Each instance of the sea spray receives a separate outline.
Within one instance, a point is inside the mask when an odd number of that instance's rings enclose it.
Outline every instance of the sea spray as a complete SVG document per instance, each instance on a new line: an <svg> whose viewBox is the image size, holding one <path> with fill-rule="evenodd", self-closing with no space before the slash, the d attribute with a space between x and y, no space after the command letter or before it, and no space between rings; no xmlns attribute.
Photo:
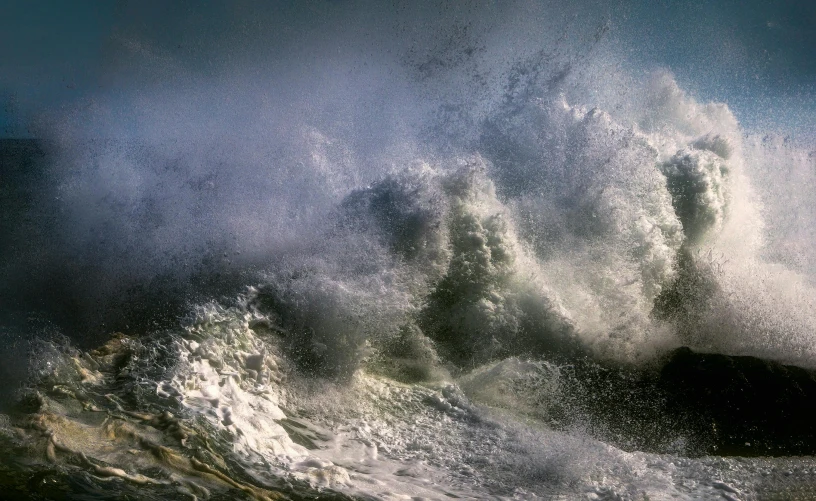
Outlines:
<svg viewBox="0 0 816 501"><path fill-rule="evenodd" d="M2 193L15 222L3 221L16 243L3 242L3 301L17 310L0 319L7 337L35 335L30 379L0 429L4 470L19 495L106 495L280 498L553 498L762 497L771 489L789 496L812 488L810 459L734 459L714 456L813 454L812 385L814 310L811 216L813 154L795 142L741 127L730 107L689 92L686 77L634 68L614 35L616 18L582 4L486 4L451 10L447 4L382 6L323 2L302 10L285 4L249 10L240 5L220 13L235 32L190 19L179 44L150 24L126 23L110 40L111 63L101 70L100 87L57 109L44 110L35 123L41 146L37 175L20 174L20 187ZM170 6L159 19L172 23L185 16ZM40 338L62 330L73 339Z"/></svg>

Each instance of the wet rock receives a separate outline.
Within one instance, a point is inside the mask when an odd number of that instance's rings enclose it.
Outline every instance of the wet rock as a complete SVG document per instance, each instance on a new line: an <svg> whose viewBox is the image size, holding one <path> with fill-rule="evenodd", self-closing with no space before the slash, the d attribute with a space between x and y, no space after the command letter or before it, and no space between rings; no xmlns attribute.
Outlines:
<svg viewBox="0 0 816 501"><path fill-rule="evenodd" d="M661 370L660 382L670 399L669 410L697 416L698 426L710 428L712 433L712 444L708 452L712 454L752 456L761 455L813 455L816 450L816 371L781 364L752 357L695 353L686 347L673 352Z"/></svg>
<svg viewBox="0 0 816 501"><path fill-rule="evenodd" d="M753 357L697 353L687 348L680 348L670 353L655 366L646 368L607 366L590 359L573 359L565 362L560 369L560 402L563 407L559 421L568 427L578 424L598 438L623 449L694 456L710 455L729 456L787 456L816 454L816 371L786 365Z"/></svg>

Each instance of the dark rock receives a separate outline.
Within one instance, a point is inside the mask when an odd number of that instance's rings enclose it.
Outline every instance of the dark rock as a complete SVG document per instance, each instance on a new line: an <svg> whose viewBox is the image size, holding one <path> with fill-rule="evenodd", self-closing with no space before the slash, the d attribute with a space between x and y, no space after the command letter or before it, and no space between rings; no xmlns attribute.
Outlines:
<svg viewBox="0 0 816 501"><path fill-rule="evenodd" d="M706 452L711 454L751 456L762 455L812 455L816 452L816 372L752 357L696 353L687 348L681 348L671 354L660 373L660 384L669 399L668 411L695 417L696 426L711 435L711 445Z"/></svg>
<svg viewBox="0 0 816 501"><path fill-rule="evenodd" d="M608 366L589 358L567 360L561 367L562 393L559 403L563 406L557 421L567 427L580 426L599 439L629 451L636 450L692 456L709 455L732 456L788 456L816 454L816 371L791 366L747 356L696 353L688 348L679 348L666 356L660 363L648 368Z"/></svg>

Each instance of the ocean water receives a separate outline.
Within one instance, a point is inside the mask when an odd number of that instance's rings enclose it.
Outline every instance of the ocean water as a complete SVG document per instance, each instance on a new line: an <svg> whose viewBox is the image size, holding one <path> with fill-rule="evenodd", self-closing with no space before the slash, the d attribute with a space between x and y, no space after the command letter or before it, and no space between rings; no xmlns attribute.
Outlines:
<svg viewBox="0 0 816 501"><path fill-rule="evenodd" d="M0 341L0 452L0 481L7 499L604 499L816 499L816 216L815 98L806 78L766 60L753 87L741 80L753 56L735 50L739 33L719 33L703 18L668 51L635 29L662 13L627 4L327 2L238 4L120 5L98 60L71 97L40 88L5 119L26 125L26 133L0 140ZM775 39L774 54L812 70L794 43L810 39L816 18L787 25L785 16L768 19L767 29L792 31ZM736 51L740 72L700 69L700 40ZM753 19L735 7L718 6L714 19ZM769 85L768 72L788 78L788 89ZM691 26L697 7L677 18L677 26ZM782 107L774 117L767 92L776 92Z"/></svg>

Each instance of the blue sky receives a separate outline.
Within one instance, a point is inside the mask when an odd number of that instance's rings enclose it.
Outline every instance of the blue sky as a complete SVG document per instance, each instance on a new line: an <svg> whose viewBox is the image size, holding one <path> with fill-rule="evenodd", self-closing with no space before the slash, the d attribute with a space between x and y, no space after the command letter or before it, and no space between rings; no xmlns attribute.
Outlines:
<svg viewBox="0 0 816 501"><path fill-rule="evenodd" d="M682 85L701 98L726 101L744 124L763 126L771 119L787 125L790 130L813 130L816 111L816 2L809 0L772 1L766 0L653 0L640 2L621 0L613 15L611 32L628 50L632 64L646 68L665 67L675 73ZM164 2L25 0L0 0L0 136L25 135L25 123L37 113L92 94L105 84L102 68L111 67L111 40L133 28L175 51L174 32L193 25L203 30L196 42L199 47L207 45L207 32L241 28L220 26L225 10L233 8L231 3L207 1L181 1L168 8ZM298 3L279 2L282 14L300 17L307 8Z"/></svg>
<svg viewBox="0 0 816 501"><path fill-rule="evenodd" d="M0 0L0 98L4 107L0 112L0 135L21 133L24 122L31 110L60 104L92 89L96 79L96 72L103 57L104 46L115 26L116 2L72 0L74 1Z"/></svg>
<svg viewBox="0 0 816 501"><path fill-rule="evenodd" d="M792 128L810 132L816 129L813 119L816 115L816 0L652 0L647 2L629 2L615 21L618 35L623 39L633 63L645 66L665 66L675 73L683 86L704 99L727 102L745 125L769 126L770 117L777 117Z"/></svg>

